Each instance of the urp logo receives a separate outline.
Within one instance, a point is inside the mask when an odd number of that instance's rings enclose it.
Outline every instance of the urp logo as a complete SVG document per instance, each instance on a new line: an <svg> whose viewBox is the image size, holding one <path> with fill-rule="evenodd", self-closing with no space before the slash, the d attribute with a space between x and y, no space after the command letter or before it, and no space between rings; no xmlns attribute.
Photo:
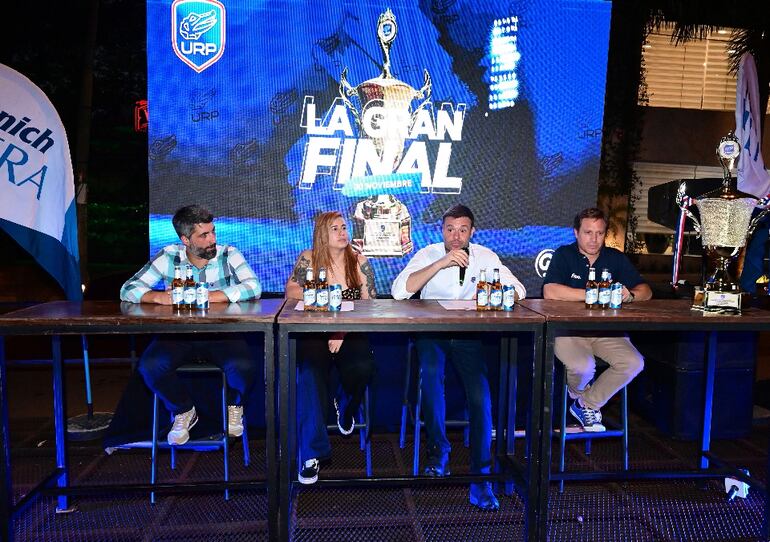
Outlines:
<svg viewBox="0 0 770 542"><path fill-rule="evenodd" d="M173 50L182 61L199 73L215 63L222 57L225 48L226 34L226 17L225 6L217 0L175 0L171 7L171 33Z"/></svg>
<svg viewBox="0 0 770 542"><path fill-rule="evenodd" d="M552 249L544 249L537 255L534 263L535 269L539 277L543 278L546 274L549 267L554 250Z"/></svg>

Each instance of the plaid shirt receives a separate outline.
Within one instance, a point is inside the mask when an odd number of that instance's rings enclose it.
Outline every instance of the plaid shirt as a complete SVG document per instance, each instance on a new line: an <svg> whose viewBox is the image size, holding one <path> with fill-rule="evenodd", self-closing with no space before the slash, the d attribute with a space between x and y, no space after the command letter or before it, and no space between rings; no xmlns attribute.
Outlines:
<svg viewBox="0 0 770 542"><path fill-rule="evenodd" d="M245 301L260 298L262 291L260 282L238 249L227 245L217 245L216 255L201 270L193 266L193 279L213 283L211 291L221 290L231 302ZM185 246L180 244L165 246L138 272L121 287L120 300L139 303L143 295L152 290L161 290L169 288L174 277L174 267L179 264L182 268L182 278L184 279L184 265L192 265L187 258Z"/></svg>

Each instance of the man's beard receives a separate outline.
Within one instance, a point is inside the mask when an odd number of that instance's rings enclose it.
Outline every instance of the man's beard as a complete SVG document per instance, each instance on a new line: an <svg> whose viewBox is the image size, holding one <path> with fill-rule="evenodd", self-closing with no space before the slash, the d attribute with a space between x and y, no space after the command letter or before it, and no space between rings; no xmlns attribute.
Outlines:
<svg viewBox="0 0 770 542"><path fill-rule="evenodd" d="M215 257L217 249L216 250L216 245L211 245L213 246L203 248L195 247L191 247L193 255L199 258L209 260Z"/></svg>

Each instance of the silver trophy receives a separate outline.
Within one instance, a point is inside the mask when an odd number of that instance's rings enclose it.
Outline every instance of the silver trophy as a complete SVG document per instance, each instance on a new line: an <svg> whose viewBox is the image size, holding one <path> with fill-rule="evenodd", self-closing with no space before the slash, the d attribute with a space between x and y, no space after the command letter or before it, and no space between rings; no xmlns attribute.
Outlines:
<svg viewBox="0 0 770 542"><path fill-rule="evenodd" d="M398 27L393 13L388 9L378 18L377 35L383 55L383 69L381 74L354 87L347 82L347 68L342 70L339 87L339 95L352 115L363 137L371 139L382 163L393 173L397 169L403 158L406 136L413 123L418 111L430 103L432 83L428 71L424 69L424 83L420 91L391 76L390 49L396 37ZM412 250L411 231L411 218L406 206L393 195L385 194L371 197L358 203L354 216L354 242L364 254L375 256L402 256ZM365 123L369 126L376 125L381 136L369 137ZM350 99L357 99L361 108L356 107ZM415 100L422 100L413 110L412 105Z"/></svg>
<svg viewBox="0 0 770 542"><path fill-rule="evenodd" d="M759 199L752 195L738 190L736 178L730 174L741 152L740 144L735 135L731 132L720 140L716 152L723 169L723 181L721 187L693 200L699 211L700 221L687 208L684 182L680 187L677 197L677 201L680 207L693 222L696 234L700 236L707 255L716 262L704 285L705 294L702 307L706 310L740 313L741 305L740 286L729 273L728 266L746 244L756 228L759 221L770 211L770 207L766 207L752 219L752 213L758 205Z"/></svg>

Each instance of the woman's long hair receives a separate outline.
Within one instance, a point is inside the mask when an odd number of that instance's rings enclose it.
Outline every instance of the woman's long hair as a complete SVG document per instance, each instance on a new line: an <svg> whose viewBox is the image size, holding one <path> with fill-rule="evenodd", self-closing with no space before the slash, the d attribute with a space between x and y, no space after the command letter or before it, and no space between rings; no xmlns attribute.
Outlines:
<svg viewBox="0 0 770 542"><path fill-rule="evenodd" d="M329 229L332 222L339 218L344 218L341 213L335 211L331 211L320 214L316 217L313 234L312 259L315 275L318 276L318 269L323 268L330 269L332 264L328 241L330 233ZM348 288L359 288L362 286L357 269L358 258L349 241L344 251L345 269L345 275Z"/></svg>

